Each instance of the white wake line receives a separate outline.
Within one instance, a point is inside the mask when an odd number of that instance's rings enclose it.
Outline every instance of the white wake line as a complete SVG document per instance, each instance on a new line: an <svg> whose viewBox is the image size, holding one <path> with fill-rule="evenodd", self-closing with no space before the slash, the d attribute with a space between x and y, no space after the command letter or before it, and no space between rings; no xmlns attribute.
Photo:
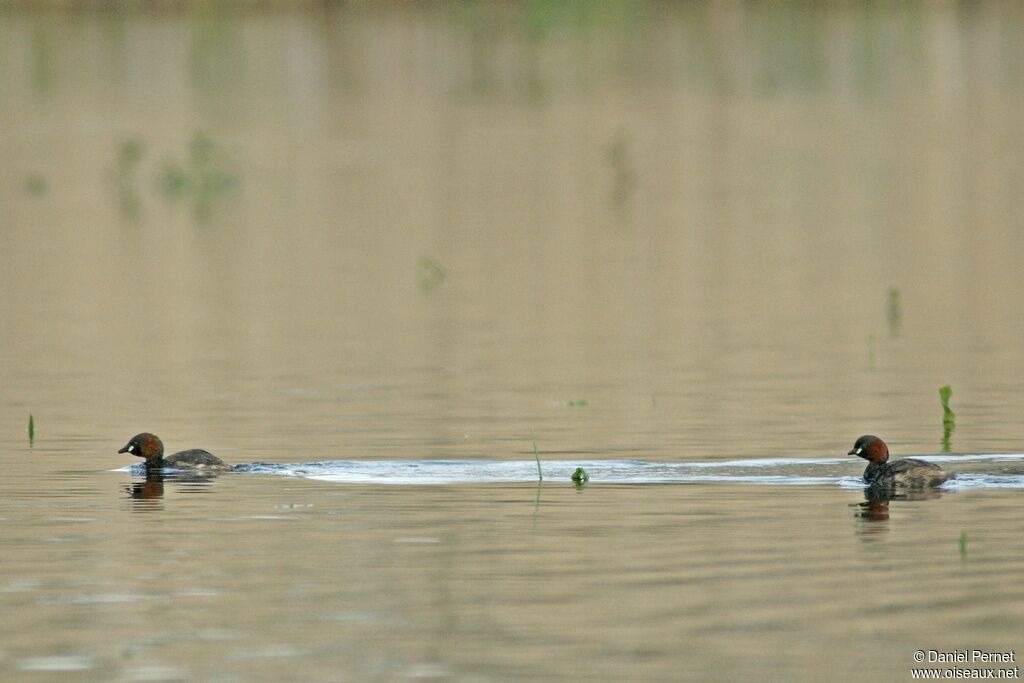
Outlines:
<svg viewBox="0 0 1024 683"><path fill-rule="evenodd" d="M846 487L864 487L863 481L858 478L836 477L808 477L780 476L708 475L674 476L601 476L590 472L590 484L613 484L617 485L646 484L725 483L741 483L801 486L837 484ZM471 478L467 477L440 477L418 478L397 476L384 478L357 474L316 474L312 475L292 474L306 479L336 483L356 483L386 485L434 485L516 483L537 483L536 471L532 477L521 477L517 478L501 477ZM570 483L571 470L558 476L545 474L544 484ZM1024 479L1019 486L1024 488Z"/></svg>
<svg viewBox="0 0 1024 683"><path fill-rule="evenodd" d="M634 460L600 460L558 461L541 459L542 467L575 466L594 467L628 467L681 469L685 468L776 467L781 466L854 464L863 465L864 461L848 456L843 457L807 458L784 457L780 458L756 458L715 461L656 461ZM262 466L269 468L302 468L329 467L374 468L388 469L399 467L460 466L486 468L515 467L536 467L536 460L513 461L448 459L408 460L342 460L310 461L299 463L254 463L251 467ZM988 454L932 454L904 456L943 462L994 461L1024 461L1024 453L992 453ZM137 463L110 470L112 472L131 472Z"/></svg>
<svg viewBox="0 0 1024 683"><path fill-rule="evenodd" d="M848 456L823 458L760 458L691 462L660 462L636 460L540 460L545 483L569 482L576 467L583 467L589 475L591 483L628 484L741 483L793 486L836 485L846 488L864 487L860 474L862 462ZM532 460L503 461L483 460L347 460L283 464L259 463L240 465L236 473L266 474L295 477L335 483L393 485L410 485L534 483L538 481L537 462ZM963 473L942 487L948 490L986 488L1024 488L1024 470L1020 473ZM929 455L924 458L945 463L968 462L1007 462L1024 460L1024 454L1001 454ZM141 474L137 466L120 468L114 471Z"/></svg>

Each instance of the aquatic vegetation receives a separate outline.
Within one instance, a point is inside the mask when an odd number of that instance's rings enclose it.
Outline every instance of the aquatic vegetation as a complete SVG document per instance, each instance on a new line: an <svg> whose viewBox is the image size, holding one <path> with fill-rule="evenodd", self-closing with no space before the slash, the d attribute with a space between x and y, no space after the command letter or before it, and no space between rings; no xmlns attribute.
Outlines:
<svg viewBox="0 0 1024 683"><path fill-rule="evenodd" d="M589 406L589 401L586 399L576 399L572 400L568 400L565 404L569 407L585 407Z"/></svg>
<svg viewBox="0 0 1024 683"><path fill-rule="evenodd" d="M607 148L607 157L613 176L611 199L613 206L620 208L624 207L631 197L636 184L636 172L634 168L632 150L633 144L632 139L627 130L621 129L615 136Z"/></svg>
<svg viewBox="0 0 1024 683"><path fill-rule="evenodd" d="M618 31L631 28L646 21L650 15L645 4L640 0L614 0L606 2L594 2L586 0L534 0L522 4L521 20L528 36L535 41L546 39L554 32L564 32L589 35L594 31L608 28Z"/></svg>
<svg viewBox="0 0 1024 683"><path fill-rule="evenodd" d="M902 312L900 290L895 287L891 287L888 292L887 318L888 322L890 336L894 338L898 336L902 321Z"/></svg>
<svg viewBox="0 0 1024 683"><path fill-rule="evenodd" d="M128 173L134 170L142 159L143 149L142 142L137 138L129 138L121 143L119 150L118 161L118 170L122 172Z"/></svg>
<svg viewBox="0 0 1024 683"><path fill-rule="evenodd" d="M968 539L966 531L962 531L959 541L959 553L962 560L967 560L967 545Z"/></svg>
<svg viewBox="0 0 1024 683"><path fill-rule="evenodd" d="M417 282L420 289L426 291L431 290L442 284L446 276L446 269L438 260L428 256L422 256L417 260L416 274Z"/></svg>
<svg viewBox="0 0 1024 683"><path fill-rule="evenodd" d="M175 163L169 163L161 172L159 180L160 187L166 196L176 198L186 192L189 184L189 179L185 170Z"/></svg>
<svg viewBox="0 0 1024 683"><path fill-rule="evenodd" d="M28 430L29 444L31 448L34 443L35 430L34 419L33 415L30 412L28 423Z"/></svg>
<svg viewBox="0 0 1024 683"><path fill-rule="evenodd" d="M135 218L140 214L141 206L139 195L137 177L143 154L143 143L137 138L129 138L120 144L113 173L113 180L115 184L122 213L125 217Z"/></svg>
<svg viewBox="0 0 1024 683"><path fill-rule="evenodd" d="M577 467L570 477L572 481L579 486L585 485L590 479L589 475L583 467Z"/></svg>
<svg viewBox="0 0 1024 683"><path fill-rule="evenodd" d="M538 482L543 481L543 476L541 468L541 464L535 435L532 440L533 448L537 466L538 478Z"/></svg>
<svg viewBox="0 0 1024 683"><path fill-rule="evenodd" d="M217 199L237 184L237 177L229 168L225 152L204 133L196 132L189 147L188 157L185 162L171 161L166 162L158 175L158 187L164 196L173 201L188 200L192 205L197 217L201 219L206 217Z"/></svg>
<svg viewBox="0 0 1024 683"><path fill-rule="evenodd" d="M55 38L53 31L40 24L32 31L29 49L31 67L29 72L31 85L36 93L45 95L51 92L58 73L56 64L60 41Z"/></svg>
<svg viewBox="0 0 1024 683"><path fill-rule="evenodd" d="M25 178L23 186L26 194L33 196L40 196L46 193L48 189L48 183L45 177L40 174L31 174Z"/></svg>
<svg viewBox="0 0 1024 683"><path fill-rule="evenodd" d="M204 133L198 132L193 136L185 161L165 160L156 170L155 184L160 194L170 201L185 201L191 204L197 219L206 219L216 199L238 184L236 174L231 170L225 151ZM117 194L122 214L128 218L137 218L141 210L139 175L143 166L145 145L139 137L131 137L120 142L111 173L113 186Z"/></svg>
<svg viewBox="0 0 1024 683"><path fill-rule="evenodd" d="M955 414L949 406L949 401L952 394L952 390L950 385L945 385L939 388L940 401L943 409L943 439L942 443L944 452L949 452L951 448L950 439L952 433L955 429Z"/></svg>
<svg viewBox="0 0 1024 683"><path fill-rule="evenodd" d="M952 393L951 385L945 385L939 388L940 401L944 412L943 423L955 423L955 414L949 406L949 401L951 397Z"/></svg>

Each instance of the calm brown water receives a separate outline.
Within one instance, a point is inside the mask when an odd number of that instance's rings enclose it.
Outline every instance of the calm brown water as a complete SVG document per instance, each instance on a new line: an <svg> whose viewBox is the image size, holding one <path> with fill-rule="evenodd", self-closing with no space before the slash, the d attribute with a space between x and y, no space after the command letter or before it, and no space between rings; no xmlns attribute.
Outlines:
<svg viewBox="0 0 1024 683"><path fill-rule="evenodd" d="M1024 277L1024 118L1024 12L1017 3L900 7L538 2L273 9L60 10L0 7L0 459L0 677L6 680L909 680L915 650L1024 650L1024 502L1021 489L973 487L864 514L858 462L829 466L845 482L787 486L728 481L660 485L546 482L389 486L238 472L205 481L145 482L116 451L136 431L156 431L172 450L201 445L233 463L457 459L496 464L532 459L534 434L543 460L687 462L791 458L841 457L862 432L882 434L897 455L944 451L939 385L953 385L952 453L1024 452ZM949 462L950 468L1022 477L1024 464Z"/></svg>

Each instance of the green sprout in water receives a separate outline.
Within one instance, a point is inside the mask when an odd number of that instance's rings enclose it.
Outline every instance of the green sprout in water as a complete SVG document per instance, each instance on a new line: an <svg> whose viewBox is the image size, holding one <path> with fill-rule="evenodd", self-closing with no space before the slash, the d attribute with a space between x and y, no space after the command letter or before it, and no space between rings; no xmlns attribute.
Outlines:
<svg viewBox="0 0 1024 683"><path fill-rule="evenodd" d="M28 427L28 435L29 439L30 447L32 447L34 443L35 428L34 423L34 418L31 412L29 416Z"/></svg>
<svg viewBox="0 0 1024 683"><path fill-rule="evenodd" d="M577 467L571 476L571 480L579 487L584 486L589 480L589 475L583 467Z"/></svg>
<svg viewBox="0 0 1024 683"><path fill-rule="evenodd" d="M535 436L534 436L532 440L533 448L537 466L538 474L538 481L543 481L543 477L542 473L540 460L539 453Z"/></svg>
<svg viewBox="0 0 1024 683"><path fill-rule="evenodd" d="M950 385L945 385L939 388L940 399L943 409L943 439L942 443L944 452L948 452L951 450L950 437L955 428L955 414L949 406L949 401L952 394L952 390Z"/></svg>
<svg viewBox="0 0 1024 683"><path fill-rule="evenodd" d="M962 560L967 560L967 547L968 539L966 531L962 531L959 541L959 550L960 556Z"/></svg>
<svg viewBox="0 0 1024 683"><path fill-rule="evenodd" d="M175 162L170 162L165 166L160 175L159 183L162 191L169 198L176 199L182 196L189 190L190 184L190 179L186 170L181 166Z"/></svg>
<svg viewBox="0 0 1024 683"><path fill-rule="evenodd" d="M940 399L944 412L943 423L951 423L955 422L955 414L949 406L949 401L951 397L952 393L951 385L945 385L939 388Z"/></svg>
<svg viewBox="0 0 1024 683"><path fill-rule="evenodd" d="M26 177L24 183L24 190L29 195L38 197L46 193L48 186L46 178L40 174L33 174Z"/></svg>
<svg viewBox="0 0 1024 683"><path fill-rule="evenodd" d="M589 406L589 401L586 399L576 399L567 401L567 407L585 407Z"/></svg>
<svg viewBox="0 0 1024 683"><path fill-rule="evenodd" d="M202 132L196 132L189 147L189 153L187 162L170 161L165 164L158 177L158 185L164 196L171 200L188 199L192 205L197 219L205 219L209 214L216 199L235 186L237 179L234 173L230 171L223 151L212 139Z"/></svg>
<svg viewBox="0 0 1024 683"><path fill-rule="evenodd" d="M416 275L419 288L424 291L428 291L436 288L443 282L446 276L446 271L443 265L436 259L426 256L421 256L417 262Z"/></svg>
<svg viewBox="0 0 1024 683"><path fill-rule="evenodd" d="M537 489L534 504L534 511L535 513L539 511L541 493L542 489L543 479L539 454L535 435L533 435L532 441L533 449L536 461L538 473Z"/></svg>
<svg viewBox="0 0 1024 683"><path fill-rule="evenodd" d="M137 138L129 138L121 143L119 150L118 161L118 171L125 174L133 172L142 159L143 147L142 142Z"/></svg>

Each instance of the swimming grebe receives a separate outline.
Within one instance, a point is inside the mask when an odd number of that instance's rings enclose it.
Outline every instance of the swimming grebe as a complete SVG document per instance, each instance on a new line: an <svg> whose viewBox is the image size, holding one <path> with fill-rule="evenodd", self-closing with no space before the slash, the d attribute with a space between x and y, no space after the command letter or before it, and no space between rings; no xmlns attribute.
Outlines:
<svg viewBox="0 0 1024 683"><path fill-rule="evenodd" d="M913 488L925 488L938 486L953 477L939 466L919 459L911 458L889 461L889 449L882 439L872 435L864 435L857 439L848 455L855 455L870 461L862 476L869 486Z"/></svg>
<svg viewBox="0 0 1024 683"><path fill-rule="evenodd" d="M200 469L211 471L231 469L221 459L202 449L191 449L175 453L164 458L164 449L162 441L155 435L150 433L140 433L132 438L118 453L128 453L145 459L146 468L160 468L164 467L184 469Z"/></svg>

